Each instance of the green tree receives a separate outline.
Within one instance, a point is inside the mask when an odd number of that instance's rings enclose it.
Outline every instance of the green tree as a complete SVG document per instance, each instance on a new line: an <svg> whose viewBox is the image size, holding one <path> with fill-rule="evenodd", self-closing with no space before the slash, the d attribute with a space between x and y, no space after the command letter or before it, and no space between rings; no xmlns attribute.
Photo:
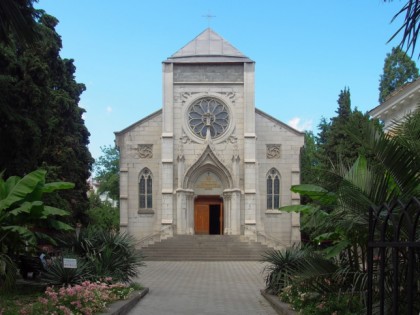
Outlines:
<svg viewBox="0 0 420 315"><path fill-rule="evenodd" d="M99 183L98 193L108 193L108 196L114 200L119 200L119 165L120 157L118 147L109 145L101 147L103 155L98 158L94 165L94 169L96 174L95 178Z"/></svg>
<svg viewBox="0 0 420 315"><path fill-rule="evenodd" d="M22 253L27 248L35 248L39 239L44 239L54 244L56 242L51 238L39 230L46 227L49 231L57 230L66 231L72 230L72 227L61 221L62 218L69 215L69 212L46 204L43 195L47 193L51 193L57 190L64 190L73 188L74 184L66 182L58 182L46 183L46 170L36 170L21 178L17 176L12 176L5 180L3 178L3 174L0 174L0 268L0 288L4 285L11 285L15 281L16 269L10 255Z"/></svg>
<svg viewBox="0 0 420 315"><path fill-rule="evenodd" d="M34 20L35 12L33 8L33 0L2 0L0 3L0 41L9 41L10 37L8 36L11 34L18 39L21 44L32 44L37 38Z"/></svg>
<svg viewBox="0 0 420 315"><path fill-rule="evenodd" d="M329 240L333 244L322 251L325 258L335 258L339 268L335 271L330 273L325 272L324 266L316 263L300 268L299 273L290 275L293 279L306 287L317 288L317 292L323 295L331 288L331 283L338 283L341 292L366 291L368 228L368 211L371 206L376 207L385 203L391 204L398 199L405 203L413 197L420 198L420 155L418 150L420 143L420 110L392 130L392 134L384 134L373 120L360 129L360 125L349 125L348 132L370 157L366 158L361 154L349 168L341 164L326 171L330 182L319 185L307 184L293 186L291 190L312 199L309 204L283 207L282 211L296 211L303 214L302 227L316 243ZM404 287L400 295L404 297ZM392 268L391 273L387 274L391 280ZM319 279L319 271L323 272ZM328 288L325 287L324 283L328 283Z"/></svg>
<svg viewBox="0 0 420 315"><path fill-rule="evenodd" d="M341 162L345 165L349 166L353 164L360 152L360 148L361 146L354 141L348 131L349 126L354 125L358 125L361 127L369 122L369 117L367 114L363 114L356 109L354 110L351 109L351 96L349 88L345 88L339 93L338 103L337 116L332 118L328 124L325 119L321 120L319 127L321 130L319 134L317 142L319 146L318 152L318 157L320 161L320 167L324 169L328 169L333 165L337 165Z"/></svg>
<svg viewBox="0 0 420 315"><path fill-rule="evenodd" d="M88 189L87 181L93 160L88 150L89 135L82 117L84 110L78 106L81 93L85 90L85 86L76 82L74 77L75 67L72 60L61 58L59 54L61 49L61 39L55 30L58 20L42 11L33 11L35 28L38 38L36 42L23 48L13 34L9 34L8 41L0 42L0 92L2 96L0 100L0 146L2 154L0 156L0 170L5 170L5 176L17 175L22 176L39 167L48 170L48 180L61 180L75 183L75 190L63 192L51 198L50 202L62 208L72 211L73 219L83 221L85 211L88 207L88 199L86 193Z"/></svg>
<svg viewBox="0 0 420 315"><path fill-rule="evenodd" d="M419 71L414 61L403 51L398 47L392 49L391 53L388 53L386 57L384 62L383 73L380 77L379 94L379 102L383 103L391 93L395 91L404 85L417 79L419 75Z"/></svg>
<svg viewBox="0 0 420 315"><path fill-rule="evenodd" d="M89 195L90 207L87 213L89 219L89 223L96 228L100 228L104 230L111 230L118 231L120 223L119 208L112 205L112 204L109 200L102 201L98 194L93 193Z"/></svg>
<svg viewBox="0 0 420 315"><path fill-rule="evenodd" d="M316 137L312 131L305 131L304 145L301 150L300 158L301 174L301 183L308 183L313 181L315 175L316 169L319 165L318 152L317 153L318 147L316 141Z"/></svg>

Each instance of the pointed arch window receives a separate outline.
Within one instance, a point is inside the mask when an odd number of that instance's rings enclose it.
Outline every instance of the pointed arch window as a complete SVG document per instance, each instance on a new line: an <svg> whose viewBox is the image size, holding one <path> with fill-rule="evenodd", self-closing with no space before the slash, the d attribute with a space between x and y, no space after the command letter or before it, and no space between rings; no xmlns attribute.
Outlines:
<svg viewBox="0 0 420 315"><path fill-rule="evenodd" d="M140 173L139 180L139 208L142 209L152 209L153 205L153 195L152 186L153 188L152 181L152 175L149 169L145 169Z"/></svg>
<svg viewBox="0 0 420 315"><path fill-rule="evenodd" d="M280 175L278 171L274 169L271 169L268 174L267 177L267 209L271 210L278 209L280 206Z"/></svg>

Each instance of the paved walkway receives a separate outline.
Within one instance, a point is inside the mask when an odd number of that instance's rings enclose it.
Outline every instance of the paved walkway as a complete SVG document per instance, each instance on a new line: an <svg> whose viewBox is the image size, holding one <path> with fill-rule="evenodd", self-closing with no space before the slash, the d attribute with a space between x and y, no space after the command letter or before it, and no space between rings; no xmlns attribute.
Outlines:
<svg viewBox="0 0 420 315"><path fill-rule="evenodd" d="M276 313L258 291L264 287L262 271L264 265L259 262L160 262L148 261L147 266L142 268L138 281L144 286L149 287L150 291L136 306L128 315L163 315L167 314L174 315L233 315L238 314L275 315Z"/></svg>

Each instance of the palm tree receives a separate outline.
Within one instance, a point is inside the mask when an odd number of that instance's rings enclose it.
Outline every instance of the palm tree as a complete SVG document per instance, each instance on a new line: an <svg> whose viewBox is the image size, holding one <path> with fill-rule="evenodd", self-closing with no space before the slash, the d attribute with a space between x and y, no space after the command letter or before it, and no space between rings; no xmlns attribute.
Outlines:
<svg viewBox="0 0 420 315"><path fill-rule="evenodd" d="M417 40L417 36L420 29L419 24L420 8L420 4L419 0L408 0L406 4L395 14L392 20L393 21L402 16L404 17L404 22L396 32L391 37L388 42L392 41L396 36L402 32L402 39L399 46L407 46L407 51L411 49L411 55L414 53L416 45ZM391 0L383 0L386 1L393 1Z"/></svg>
<svg viewBox="0 0 420 315"><path fill-rule="evenodd" d="M329 293L322 285L326 278L329 283L339 284L341 290L365 292L367 281L367 256L369 209L386 203L391 204L398 199L405 203L413 197L420 198L420 110L409 116L402 122L397 124L389 135L376 129L373 122L366 125L362 133L348 130L353 135L355 141L359 142L365 149L366 156L360 156L350 168L340 165L333 167L329 170L324 170L326 181L320 185L305 184L292 187L292 191L308 197L312 200L309 204L282 207L281 211L296 211L302 213L302 227L310 236L313 243L321 243L326 240L333 244L321 251L324 258L333 260L338 268L330 268L331 272L328 275L322 265L317 266L317 261L322 262L322 260L313 261L309 264L300 264L296 271L292 270L288 277L298 285L311 283L310 287L319 289L319 293ZM315 275L323 274L322 278ZM277 257L272 256L272 262Z"/></svg>

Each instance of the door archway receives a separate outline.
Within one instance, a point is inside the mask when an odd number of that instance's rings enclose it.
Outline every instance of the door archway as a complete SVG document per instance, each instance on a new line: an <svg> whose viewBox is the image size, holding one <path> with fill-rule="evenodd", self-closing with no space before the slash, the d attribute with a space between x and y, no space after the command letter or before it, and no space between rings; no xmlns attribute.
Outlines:
<svg viewBox="0 0 420 315"><path fill-rule="evenodd" d="M222 235L224 230L224 226L223 199L218 196L198 196L194 202L194 234L213 235Z"/></svg>

